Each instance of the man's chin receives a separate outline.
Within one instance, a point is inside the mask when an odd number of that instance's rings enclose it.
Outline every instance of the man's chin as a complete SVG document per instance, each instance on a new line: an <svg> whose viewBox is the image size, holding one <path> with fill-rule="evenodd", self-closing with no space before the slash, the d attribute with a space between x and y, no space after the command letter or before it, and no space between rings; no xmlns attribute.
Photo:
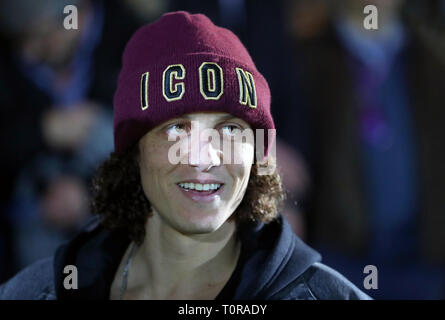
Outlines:
<svg viewBox="0 0 445 320"><path fill-rule="evenodd" d="M189 219L184 223L180 226L178 226L178 231L183 234L188 236L193 235L201 235L210 234L215 232L219 230L225 221L221 219L217 219L217 217L207 217L201 218Z"/></svg>
<svg viewBox="0 0 445 320"><path fill-rule="evenodd" d="M210 234L215 232L219 229L220 225L221 224L210 224L194 223L190 223L185 226L179 230L182 234L189 236L194 235L201 235Z"/></svg>

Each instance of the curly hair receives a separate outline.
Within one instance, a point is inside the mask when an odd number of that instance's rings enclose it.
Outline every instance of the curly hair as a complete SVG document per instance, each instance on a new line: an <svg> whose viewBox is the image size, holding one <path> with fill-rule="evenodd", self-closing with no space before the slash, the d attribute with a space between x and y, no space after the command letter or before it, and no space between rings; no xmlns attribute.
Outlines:
<svg viewBox="0 0 445 320"><path fill-rule="evenodd" d="M129 235L130 239L139 245L143 242L145 235L145 224L151 213L151 205L142 188L139 167L137 160L140 151L136 145L123 155L116 155L113 151L98 169L92 183L92 195L91 208L93 213L101 216L103 225L109 230L124 229ZM285 195L280 175L275 171L268 175L258 175L259 163L254 163L252 168L247 188L244 196L236 211L229 219L239 224L255 221L267 223L278 217Z"/></svg>

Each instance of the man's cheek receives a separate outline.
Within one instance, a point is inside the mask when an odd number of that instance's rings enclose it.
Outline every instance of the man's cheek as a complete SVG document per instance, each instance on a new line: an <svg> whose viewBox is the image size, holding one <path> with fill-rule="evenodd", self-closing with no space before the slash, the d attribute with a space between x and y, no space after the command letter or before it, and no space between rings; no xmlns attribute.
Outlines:
<svg viewBox="0 0 445 320"><path fill-rule="evenodd" d="M223 147L223 163L229 165L233 164L237 165L244 164L252 164L253 160L253 146L245 142L233 141L228 142L224 142Z"/></svg>
<svg viewBox="0 0 445 320"><path fill-rule="evenodd" d="M240 145L239 144L238 149L236 154L238 158L238 162L236 162L236 164L240 164L244 167L249 167L253 164L254 156L254 149L253 145L245 143L244 143Z"/></svg>

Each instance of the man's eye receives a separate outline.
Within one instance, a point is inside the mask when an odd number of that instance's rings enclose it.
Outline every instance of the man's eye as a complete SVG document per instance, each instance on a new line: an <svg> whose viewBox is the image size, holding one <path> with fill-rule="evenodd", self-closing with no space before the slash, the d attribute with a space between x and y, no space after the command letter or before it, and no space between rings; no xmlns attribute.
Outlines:
<svg viewBox="0 0 445 320"><path fill-rule="evenodd" d="M174 125L170 125L167 129L167 133L170 134L182 134L186 132L186 125L184 124L172 124Z"/></svg>
<svg viewBox="0 0 445 320"><path fill-rule="evenodd" d="M239 126L233 125L226 125L221 128L223 134L226 135L233 136L240 132L241 128L240 130Z"/></svg>

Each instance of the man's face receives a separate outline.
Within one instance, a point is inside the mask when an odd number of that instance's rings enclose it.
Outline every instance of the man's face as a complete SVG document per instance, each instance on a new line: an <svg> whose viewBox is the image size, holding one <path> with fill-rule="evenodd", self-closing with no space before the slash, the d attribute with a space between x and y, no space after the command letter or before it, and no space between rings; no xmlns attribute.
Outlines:
<svg viewBox="0 0 445 320"><path fill-rule="evenodd" d="M139 162L142 185L145 194L152 205L154 214L158 214L164 223L184 234L202 234L215 231L231 216L243 198L248 182L254 155L254 145L253 141L242 142L234 140L237 130L250 129L249 123L225 113L193 113L167 121L153 129L140 139L139 144L140 157ZM180 153L181 163L172 161L172 148L178 144L184 147ZM210 139L203 139L212 128L217 136ZM230 145L231 157L222 158L227 151L223 144Z"/></svg>

